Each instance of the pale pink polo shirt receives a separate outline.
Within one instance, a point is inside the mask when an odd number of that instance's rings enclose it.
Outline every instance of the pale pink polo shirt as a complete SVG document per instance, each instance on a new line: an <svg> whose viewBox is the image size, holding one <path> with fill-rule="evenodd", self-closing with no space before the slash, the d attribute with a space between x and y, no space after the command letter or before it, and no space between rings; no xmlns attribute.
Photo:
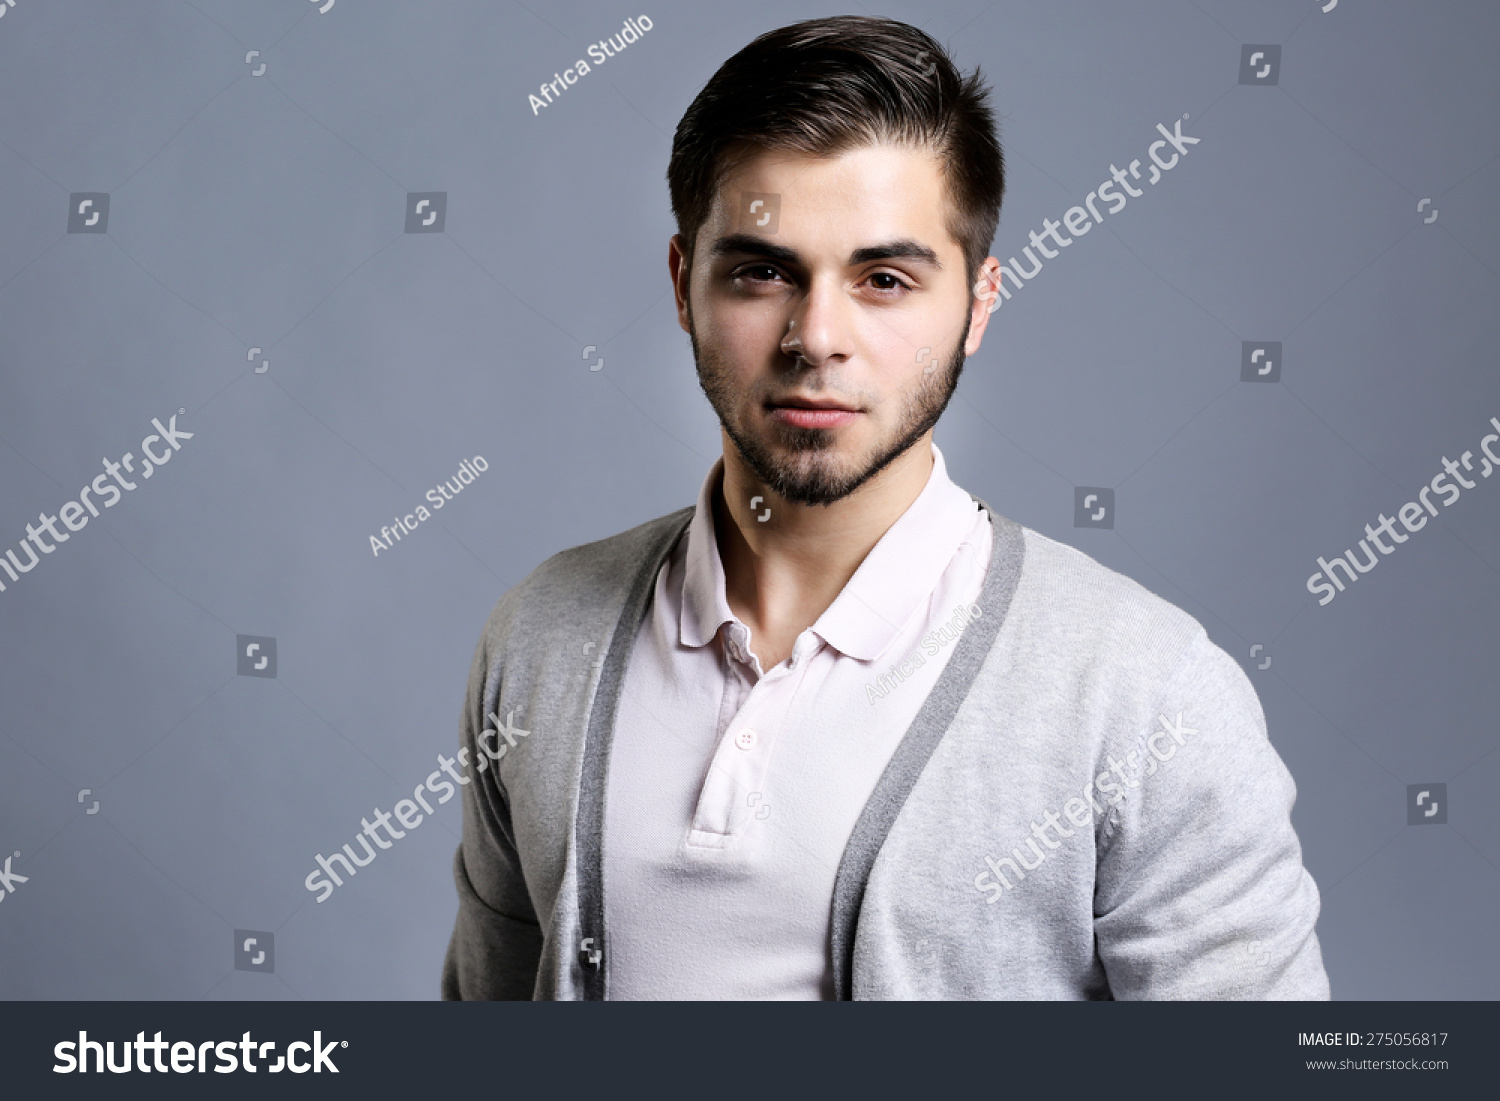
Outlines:
<svg viewBox="0 0 1500 1101"><path fill-rule="evenodd" d="M880 775L952 652L954 640L973 616L991 554L992 526L974 500L949 479L941 452L933 445L934 468L923 491L882 537L817 622L797 636L791 657L766 671L749 649L749 629L729 610L711 503L721 483L723 459L716 462L702 485L694 518L660 572L625 672L608 765L603 840L603 882L611 999L831 999L830 923L835 872L854 826Z"/></svg>

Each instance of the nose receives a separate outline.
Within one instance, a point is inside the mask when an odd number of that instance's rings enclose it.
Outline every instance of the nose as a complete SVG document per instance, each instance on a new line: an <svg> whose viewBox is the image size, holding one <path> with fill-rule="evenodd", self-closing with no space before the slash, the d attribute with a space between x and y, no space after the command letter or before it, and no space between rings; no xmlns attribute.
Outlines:
<svg viewBox="0 0 1500 1101"><path fill-rule="evenodd" d="M833 279L820 280L815 278L788 321L788 327L780 345L783 354L799 358L812 367L821 367L833 359L847 358L853 351L852 305Z"/></svg>

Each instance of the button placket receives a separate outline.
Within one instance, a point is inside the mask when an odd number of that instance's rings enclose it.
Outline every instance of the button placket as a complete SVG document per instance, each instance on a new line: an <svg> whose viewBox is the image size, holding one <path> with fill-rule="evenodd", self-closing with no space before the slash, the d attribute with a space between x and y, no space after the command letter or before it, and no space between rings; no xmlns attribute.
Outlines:
<svg viewBox="0 0 1500 1101"><path fill-rule="evenodd" d="M750 791L758 790L767 765L773 739L765 734L763 722L758 728L745 723L743 709L725 734L715 753L698 802L693 826L694 830L727 835L738 831L733 828L739 816L735 813Z"/></svg>
<svg viewBox="0 0 1500 1101"><path fill-rule="evenodd" d="M689 842L706 847L721 847L732 836L743 835L757 818L751 793L764 793L774 743L806 672L806 655L816 646L805 646L796 668L778 667L754 680L736 713L732 716L715 751L695 809ZM748 633L738 624L724 635L731 654L750 656L742 644Z"/></svg>
<svg viewBox="0 0 1500 1101"><path fill-rule="evenodd" d="M731 720L715 752L696 807L692 832L716 835L723 839L744 833L755 816L746 803L750 793L762 790L775 740L791 696L780 677L762 677L751 688L739 710Z"/></svg>

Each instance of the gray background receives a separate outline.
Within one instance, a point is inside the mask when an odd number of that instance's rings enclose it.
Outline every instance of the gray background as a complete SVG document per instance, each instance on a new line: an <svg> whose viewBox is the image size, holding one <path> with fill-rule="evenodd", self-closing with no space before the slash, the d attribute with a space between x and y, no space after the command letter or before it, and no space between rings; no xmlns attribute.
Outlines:
<svg viewBox="0 0 1500 1101"><path fill-rule="evenodd" d="M668 295L665 168L675 122L714 68L758 33L792 20L852 10L819 4L338 2L324 15L307 0L16 0L0 26L0 554L171 414L194 436L168 464L0 595L0 856L27 877L0 905L0 996L12 998L432 998L456 903L449 867L460 821L454 800L319 905L302 885L315 856L354 839L360 816L392 806L453 750L471 650L494 600L549 554L691 503L720 442ZM1200 143L1156 186L1071 247L1001 309L936 434L956 481L1015 519L1078 547L1190 611L1250 673L1299 792L1294 820L1324 899L1319 931L1336 998L1493 998L1500 994L1496 621L1500 606L1500 479L1480 484L1325 608L1303 588L1318 555L1338 555L1481 437L1498 414L1500 7L1486 1L1272 0L974 2L853 7L917 23L993 81L1010 179L995 251L1004 260L1182 116ZM491 468L455 501L377 559L368 538L477 453ZM655 28L534 116L526 95L643 11ZM1277 383L1240 382L1242 341L1281 341L1286 361ZM1446 824L1408 826L1407 784L1446 783ZM404 233L408 193L447 192L443 233ZM274 932L274 972L235 969L234 930ZM1113 529L1074 527L1077 486L1115 490ZM109 194L107 233L66 233L73 192ZM276 677L237 675L236 636L276 638ZM1281 45L1276 85L1239 84L1244 44Z"/></svg>

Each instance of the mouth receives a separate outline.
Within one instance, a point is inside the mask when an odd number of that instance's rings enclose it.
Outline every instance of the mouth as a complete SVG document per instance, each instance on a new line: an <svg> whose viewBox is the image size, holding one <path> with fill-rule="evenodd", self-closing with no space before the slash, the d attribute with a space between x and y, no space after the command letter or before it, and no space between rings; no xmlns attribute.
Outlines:
<svg viewBox="0 0 1500 1101"><path fill-rule="evenodd" d="M783 423L800 428L831 428L845 425L861 415L860 411L831 399L813 399L796 396L766 403L772 417Z"/></svg>

